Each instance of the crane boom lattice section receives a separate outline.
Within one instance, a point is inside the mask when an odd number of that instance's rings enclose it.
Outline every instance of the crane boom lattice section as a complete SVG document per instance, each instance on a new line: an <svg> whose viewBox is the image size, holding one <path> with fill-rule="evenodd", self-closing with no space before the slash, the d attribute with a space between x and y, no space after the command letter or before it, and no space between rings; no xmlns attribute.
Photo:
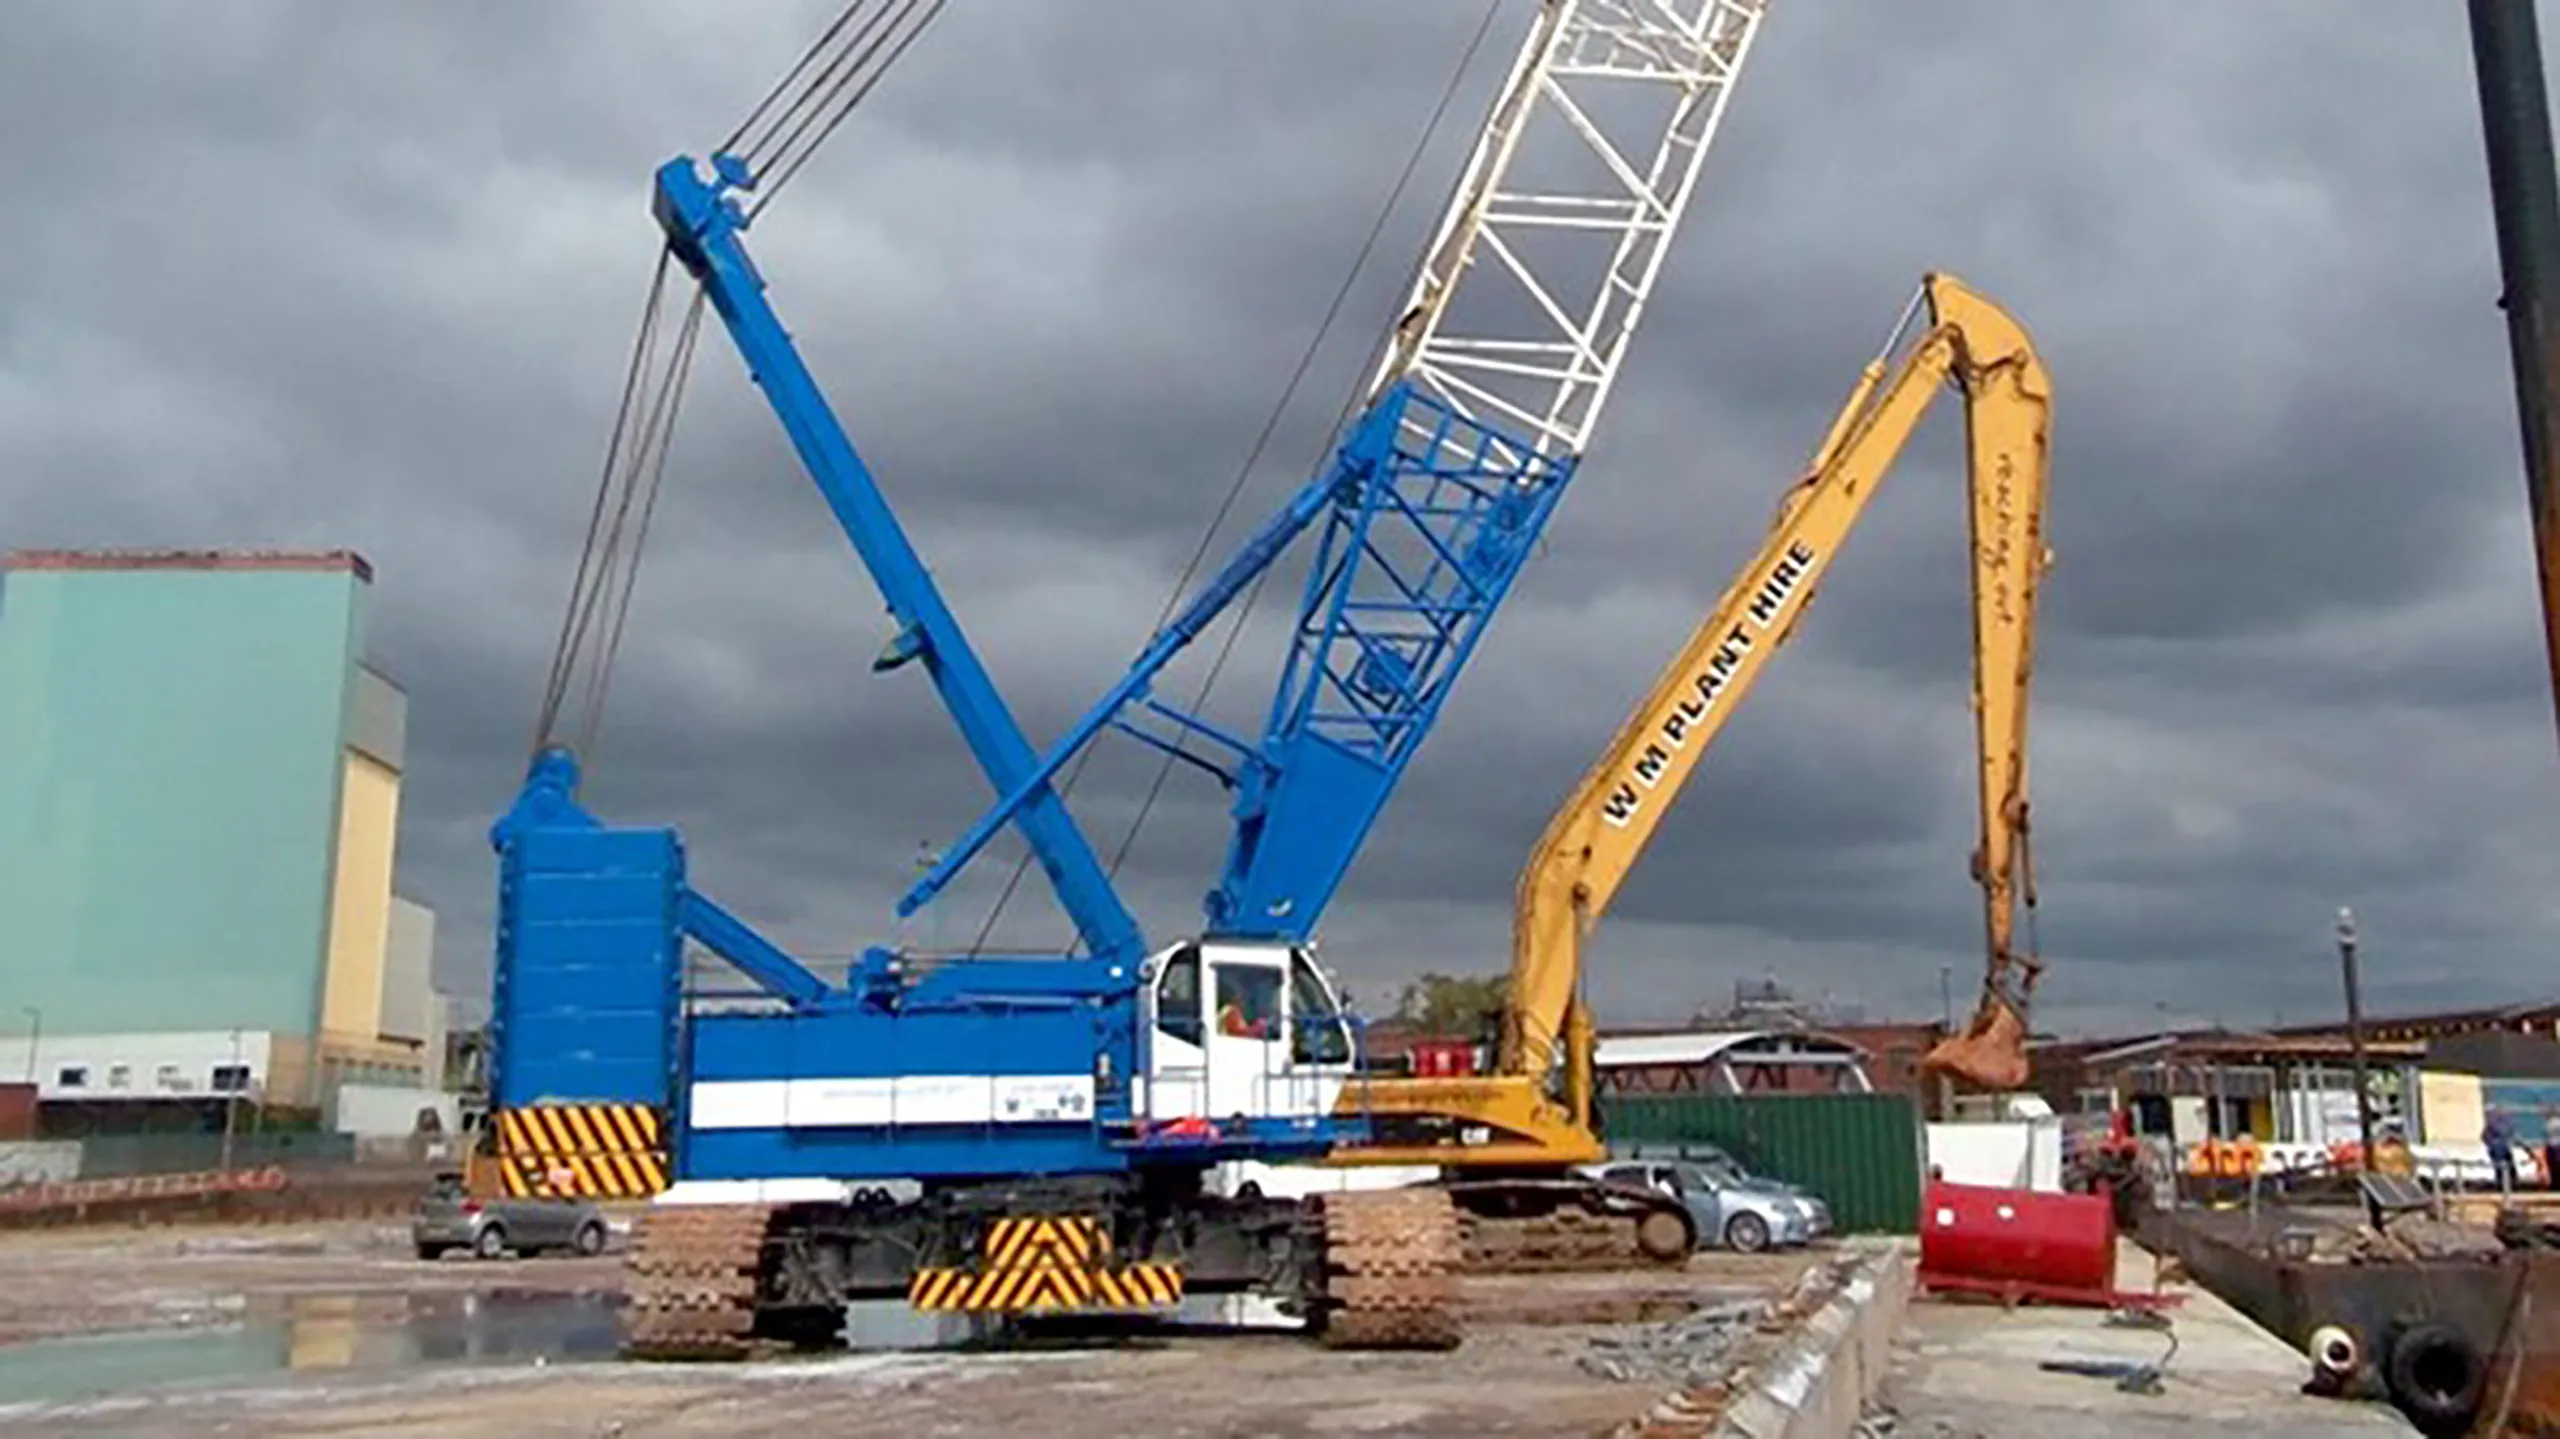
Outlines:
<svg viewBox="0 0 2560 1439"><path fill-rule="evenodd" d="M1125 675L900 900L902 914L925 904L1097 734L1113 728L1216 771L1233 788L1233 834L1223 875L1204 903L1212 936L1295 941L1310 934L1568 487L1674 235L1769 0L1542 0L1401 306L1359 411L1318 473L1161 627ZM1319 535L1263 735L1252 743L1152 694L1155 677L1311 528ZM1188 750L1200 738L1226 763Z"/></svg>
<svg viewBox="0 0 2560 1439"><path fill-rule="evenodd" d="M1522 432L1539 453L1553 457L1580 452L1597 422L1766 10L1767 0L1550 0L1518 57L1417 274L1368 390L1372 402L1403 378L1466 417Z"/></svg>

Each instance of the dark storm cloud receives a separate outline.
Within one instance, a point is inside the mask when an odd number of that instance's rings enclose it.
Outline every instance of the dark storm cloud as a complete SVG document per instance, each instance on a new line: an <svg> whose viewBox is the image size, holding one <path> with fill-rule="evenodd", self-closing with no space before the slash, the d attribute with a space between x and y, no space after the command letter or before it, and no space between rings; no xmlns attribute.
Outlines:
<svg viewBox="0 0 2560 1439"><path fill-rule="evenodd" d="M2364 914L2379 1005L2530 993L2551 928L2552 760L2465 32L2457 10L2271 3L2173 20L2156 4L1775 3L1610 414L1569 504L1329 917L1327 952L1375 1000L1410 972L1500 964L1513 879L1550 810L1737 566L1921 272L1953 269L2019 313L2056 375L2053 541L2033 745L2050 1017L2058 1025L2309 1016L2326 1007L2325 928L2340 901ZM0 540L13 545L352 543L378 564L374 650L413 696L402 885L439 908L447 978L483 982L490 875L483 830L512 792L650 257L649 169L722 135L835 8L831 6L21 7L0 18L0 123L39 172L0 220ZM954 7L751 236L777 302L1034 737L1053 735L1127 663L1263 423L1485 11L1482 3L1331 4ZM1593 945L1595 994L1608 1015L1677 1013L1763 971L1884 1011L1927 1013L1976 966L1958 423L1951 403L1919 435L1797 637L1706 763ZM880 603L717 330L706 337L620 673L593 796L614 814L682 822L702 881L795 946L836 955L894 935L887 907L920 842L952 837L988 792L915 672L870 676ZM1506 6L1220 543L1233 543L1311 464L1522 24ZM1154 933L1188 926L1225 843L1224 794L1188 771L1167 783L1121 876ZM1084 775L1075 804L1106 857L1144 803L1155 761L1121 744ZM1278 581L1216 693L1221 718L1258 722L1294 569ZM943 905L947 936L972 932L1016 854L1008 840ZM1026 944L1064 937L1034 873L998 933Z"/></svg>

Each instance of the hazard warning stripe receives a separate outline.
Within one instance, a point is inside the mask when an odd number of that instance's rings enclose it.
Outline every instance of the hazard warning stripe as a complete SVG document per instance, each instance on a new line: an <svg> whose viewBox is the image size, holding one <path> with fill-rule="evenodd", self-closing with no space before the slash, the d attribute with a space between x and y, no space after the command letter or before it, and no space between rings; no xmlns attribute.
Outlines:
<svg viewBox="0 0 2560 1439"><path fill-rule="evenodd" d="M993 1220L982 1247L982 1268L992 1270L1019 1266L1045 1254L1051 1263L1063 1261L1087 1267L1107 1256L1108 1241L1098 1221L1090 1216L1063 1216L1059 1217L1012 1217Z"/></svg>
<svg viewBox="0 0 2560 1439"><path fill-rule="evenodd" d="M1170 1264L1140 1263L1116 1271L1037 1267L971 1272L948 1268L921 1268L910 1278L908 1304L919 1311L1028 1313L1046 1310L1092 1310L1125 1311L1170 1307L1180 1301L1183 1288L1180 1269Z"/></svg>
<svg viewBox="0 0 2560 1439"><path fill-rule="evenodd" d="M669 1157L658 1141L662 1132L656 1111L651 1106L631 1104L556 1104L517 1107L496 1112L500 1182L509 1197L647 1198L668 1188Z"/></svg>
<svg viewBox="0 0 2560 1439"><path fill-rule="evenodd" d="M1112 1267L1110 1238L1100 1219L1090 1215L1007 1216L991 1222L981 1240L980 1262L974 1270L943 1267L924 1268L910 1277L908 1302L918 1310L1020 1313L1048 1310L1160 1308L1178 1302L1183 1288L1178 1268L1163 1263Z"/></svg>

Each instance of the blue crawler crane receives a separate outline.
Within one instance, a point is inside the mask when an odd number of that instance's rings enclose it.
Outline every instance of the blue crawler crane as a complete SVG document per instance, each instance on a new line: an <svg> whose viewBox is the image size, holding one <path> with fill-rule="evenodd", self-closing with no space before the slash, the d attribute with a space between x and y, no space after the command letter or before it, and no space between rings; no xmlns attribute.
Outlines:
<svg viewBox="0 0 2560 1439"><path fill-rule="evenodd" d="M1372 1136L1341 1096L1358 1063L1358 1027L1310 952L1312 930L1562 498L1759 9L1757 4L1616 5L1544 0L1369 390L1323 467L1164 623L1123 677L1045 753L1028 741L779 318L743 242L749 223L939 8L853 6L708 162L679 156L656 171L654 210L670 263L698 286L656 398L633 405L659 304L655 288L606 471L644 477L591 523L590 540L644 529L679 383L706 299L885 601L895 629L874 669L922 669L997 799L900 904L901 915L928 901L1004 827L1017 831L1078 931L1069 952L930 954L873 946L831 984L691 884L675 830L604 822L581 804L579 759L557 725L579 639L617 641L621 604L584 563L527 781L491 834L500 859L492 1071L498 1181L514 1192L653 1193L633 1243L625 1348L638 1356L739 1355L755 1340L832 1341L851 1301L902 1296L917 1309L985 1314L1163 1310L1190 1293L1255 1293L1273 1298L1336 1346L1435 1348L1459 1341L1450 1292L1461 1223L1446 1191L1428 1186L1286 1198L1209 1182L1220 1166L1312 1161ZM1612 63L1647 74L1674 99L1648 178L1610 210L1575 209L1576 222L1624 232L1587 315L1543 306L1570 333L1552 349L1515 345L1471 385L1465 337L1443 319L1476 244L1503 223L1532 223L1539 195L1503 187L1538 106ZM1061 796L1060 771L1107 729L1214 772L1233 792L1234 836L1199 937L1151 945ZM1248 741L1152 694L1156 676L1310 531L1316 540L1265 732ZM687 945L722 959L755 986L751 1004L687 1006ZM1622 190L1648 154L1597 169ZM1534 396L1499 393L1526 374Z"/></svg>

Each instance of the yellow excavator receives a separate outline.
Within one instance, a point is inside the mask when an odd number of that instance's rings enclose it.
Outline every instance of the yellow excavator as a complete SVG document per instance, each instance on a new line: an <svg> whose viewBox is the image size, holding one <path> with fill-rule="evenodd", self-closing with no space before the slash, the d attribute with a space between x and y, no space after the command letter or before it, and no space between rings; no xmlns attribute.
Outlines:
<svg viewBox="0 0 2560 1439"><path fill-rule="evenodd" d="M1685 1261L1692 1238L1688 1214L1665 1197L1598 1182L1575 1169L1605 1157L1592 1123L1593 1033L1581 995L1581 948L1698 761L1799 619L1843 543L1943 384L1966 396L1974 630L1974 685L1982 834L1972 871L1985 896L1988 956L1979 1006L1967 1027L1932 1050L1923 1065L1981 1088L2014 1088L2025 1078L2026 1013L2041 962L2014 946L2017 915L2035 901L2027 842L2026 721L2037 583L2052 559L2043 536L2050 395L2047 373L2021 324L1952 275L1931 273L1856 386L1802 478L1784 498L1767 538L1552 820L1517 883L1512 974L1492 1071L1476 1076L1354 1078L1339 1108L1371 1116L1375 1140L1328 1155L1329 1166L1436 1166L1467 1220L1469 1267L1499 1271ZM1897 365L1890 363L1925 306L1929 323Z"/></svg>

